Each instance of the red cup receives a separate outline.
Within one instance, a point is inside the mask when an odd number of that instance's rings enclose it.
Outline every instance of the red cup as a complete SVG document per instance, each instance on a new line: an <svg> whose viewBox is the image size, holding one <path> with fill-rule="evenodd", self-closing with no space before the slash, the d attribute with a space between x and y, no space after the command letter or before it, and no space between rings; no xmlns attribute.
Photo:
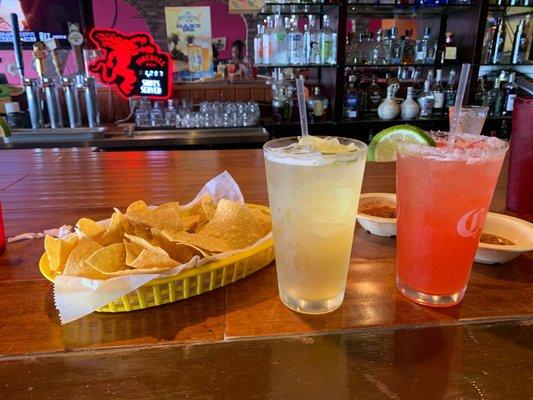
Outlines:
<svg viewBox="0 0 533 400"><path fill-rule="evenodd" d="M507 209L515 212L519 214L533 215L533 137L531 134L531 128L533 125L533 97L516 98L514 105L510 146L510 151L509 170L507 192Z"/></svg>
<svg viewBox="0 0 533 400"><path fill-rule="evenodd" d="M0 204L0 254L5 250L6 246L6 237L4 227L2 211L1 202Z"/></svg>

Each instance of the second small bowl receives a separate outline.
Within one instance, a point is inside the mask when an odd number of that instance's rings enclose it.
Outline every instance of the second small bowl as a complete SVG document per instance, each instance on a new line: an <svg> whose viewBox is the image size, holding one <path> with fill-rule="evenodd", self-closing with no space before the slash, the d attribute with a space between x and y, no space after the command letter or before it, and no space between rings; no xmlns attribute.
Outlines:
<svg viewBox="0 0 533 400"><path fill-rule="evenodd" d="M396 209L396 194L392 193L364 193L366 194L361 194L359 204L357 215L357 220L363 228L372 234L384 237L389 237L396 236L396 217L392 218L381 217L368 214L361 211L367 207L375 205L378 206L388 206Z"/></svg>

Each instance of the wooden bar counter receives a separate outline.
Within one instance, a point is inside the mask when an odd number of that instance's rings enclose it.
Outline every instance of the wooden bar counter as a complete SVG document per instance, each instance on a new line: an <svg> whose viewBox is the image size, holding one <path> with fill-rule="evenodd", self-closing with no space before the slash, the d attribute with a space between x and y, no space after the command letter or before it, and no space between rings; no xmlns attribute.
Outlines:
<svg viewBox="0 0 533 400"><path fill-rule="evenodd" d="M283 306L278 297L274 264L236 283L198 297L155 308L127 313L96 313L62 326L53 302L53 286L40 275L37 262L44 249L42 239L11 243L0 259L0 399L253 399L533 399L533 253L524 254L508 264L498 266L474 265L466 295L461 305L442 309L424 307L405 299L395 287L395 239L370 236L358 226L353 248L345 301L339 309L327 315L315 316L296 314ZM206 181L227 169L241 186L247 202L268 204L263 160L261 150L180 151L168 152L92 152L88 148L0 151L0 196L8 236L73 224L82 216L99 220L109 216L113 207L123 208L139 198L153 205L173 200L189 201ZM387 163L368 163L362 192L393 192L395 187L395 165ZM493 211L504 212L507 168L503 169L491 207Z"/></svg>

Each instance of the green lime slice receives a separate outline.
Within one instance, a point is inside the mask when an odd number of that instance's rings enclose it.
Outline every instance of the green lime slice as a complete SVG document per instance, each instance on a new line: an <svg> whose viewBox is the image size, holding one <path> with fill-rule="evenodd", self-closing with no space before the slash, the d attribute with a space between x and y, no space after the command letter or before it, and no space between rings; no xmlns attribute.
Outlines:
<svg viewBox="0 0 533 400"><path fill-rule="evenodd" d="M0 137L10 137L11 135L11 130L7 123L4 119L0 117Z"/></svg>
<svg viewBox="0 0 533 400"><path fill-rule="evenodd" d="M417 143L433 147L437 145L434 140L423 130L417 127L405 124L406 125L396 125L383 130L374 136L369 145L367 160L384 162L395 161L398 143L402 142L409 143Z"/></svg>

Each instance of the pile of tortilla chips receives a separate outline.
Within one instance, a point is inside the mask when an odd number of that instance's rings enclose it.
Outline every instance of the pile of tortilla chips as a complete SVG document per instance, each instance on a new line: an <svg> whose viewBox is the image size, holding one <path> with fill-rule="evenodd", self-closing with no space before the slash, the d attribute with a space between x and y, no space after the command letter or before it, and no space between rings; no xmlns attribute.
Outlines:
<svg viewBox="0 0 533 400"><path fill-rule="evenodd" d="M86 218L80 219L76 225L77 234L66 238L57 238L47 235L44 243L50 269L59 274L84 277L92 279L108 279L115 276L146 273L159 273L190 261L195 256L202 258L217 254L245 248L255 243L271 231L270 215L257 208L251 208L245 205L227 200L222 200L215 206L211 195L207 194L191 207L184 207L175 202L164 204L152 209L143 201L136 201L129 206L124 214L116 208L107 226Z"/></svg>

